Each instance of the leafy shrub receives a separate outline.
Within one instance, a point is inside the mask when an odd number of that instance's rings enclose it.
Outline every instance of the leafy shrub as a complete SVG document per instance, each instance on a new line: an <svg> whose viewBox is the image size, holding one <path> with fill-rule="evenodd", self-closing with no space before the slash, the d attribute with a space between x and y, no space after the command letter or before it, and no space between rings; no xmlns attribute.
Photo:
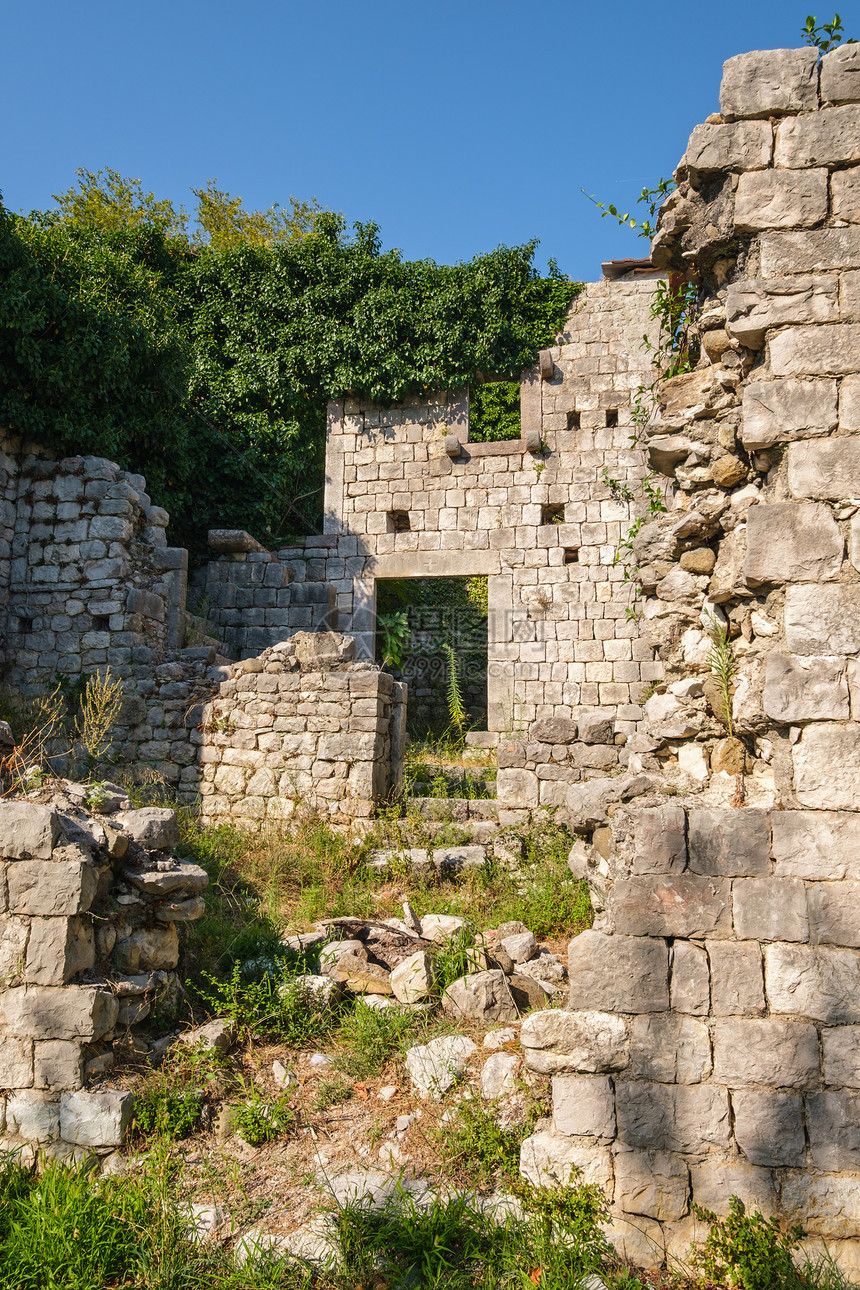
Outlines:
<svg viewBox="0 0 860 1290"><path fill-rule="evenodd" d="M344 1017L337 1035L342 1050L335 1059L335 1066L355 1079L366 1079L378 1075L389 1060L397 1053L414 1042L419 1031L425 1024L422 1015L395 1008L379 1010L369 1007L359 1000Z"/></svg>
<svg viewBox="0 0 860 1290"><path fill-rule="evenodd" d="M784 1232L776 1219L766 1219L757 1211L748 1213L744 1204L736 1195L729 1200L729 1216L723 1220L712 1212L697 1206L693 1206L695 1215L711 1225L700 1260L703 1272L718 1283L738 1287L742 1290L800 1290L809 1283L796 1270L792 1257L804 1235L802 1227L796 1225Z"/></svg>
<svg viewBox="0 0 860 1290"><path fill-rule="evenodd" d="M293 1047L301 1047L312 1042L318 1042L336 1027L339 1017L338 1009L321 1003L302 989L286 966L282 964L277 971L263 975L258 979L248 979L243 976L241 965L235 964L229 977L223 980L208 973L203 973L211 988L197 987L197 994L212 1014L232 1020L241 1038L266 1037Z"/></svg>
<svg viewBox="0 0 860 1290"><path fill-rule="evenodd" d="M196 1089L179 1090L161 1086L151 1086L142 1090L135 1099L135 1123L142 1135L163 1137L171 1141L187 1137L199 1119L204 1100L202 1092Z"/></svg>
<svg viewBox="0 0 860 1290"><path fill-rule="evenodd" d="M510 1186L519 1179L519 1160L521 1143L531 1133L531 1123L521 1123L503 1127L498 1123L491 1109L483 1104L479 1097L464 1097L457 1106L456 1114L436 1131L443 1149L443 1158L458 1170L466 1169L470 1179L477 1187L490 1187L500 1180Z"/></svg>
<svg viewBox="0 0 860 1290"><path fill-rule="evenodd" d="M257 1147L287 1132L295 1123L295 1112L290 1108L286 1095L271 1103L260 1096L253 1084L247 1084L241 1080L244 1096L242 1100L231 1105L231 1117L234 1129L249 1145Z"/></svg>

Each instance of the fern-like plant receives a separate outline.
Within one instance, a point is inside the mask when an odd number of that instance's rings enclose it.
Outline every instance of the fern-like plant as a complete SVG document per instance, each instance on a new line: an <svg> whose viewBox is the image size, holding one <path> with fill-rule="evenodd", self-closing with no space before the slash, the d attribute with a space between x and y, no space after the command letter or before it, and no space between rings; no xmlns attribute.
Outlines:
<svg viewBox="0 0 860 1290"><path fill-rule="evenodd" d="M467 715L464 705L455 651L450 644L446 643L441 646L447 660L448 670L447 698L448 712L450 728L455 729L461 736L466 725Z"/></svg>
<svg viewBox="0 0 860 1290"><path fill-rule="evenodd" d="M709 670L719 692L721 711L716 714L725 725L729 738L734 738L734 731L732 711L732 688L737 669L737 664L730 642L728 626L723 624L712 614L707 614L707 629L711 638L712 645L708 660Z"/></svg>

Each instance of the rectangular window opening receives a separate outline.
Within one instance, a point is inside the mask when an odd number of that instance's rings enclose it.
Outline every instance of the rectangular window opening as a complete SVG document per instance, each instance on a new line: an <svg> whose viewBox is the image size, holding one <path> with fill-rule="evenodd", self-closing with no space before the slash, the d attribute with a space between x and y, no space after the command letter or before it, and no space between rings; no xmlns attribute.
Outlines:
<svg viewBox="0 0 860 1290"><path fill-rule="evenodd" d="M579 562L579 552L578 548L564 548L564 565L571 565Z"/></svg>
<svg viewBox="0 0 860 1290"><path fill-rule="evenodd" d="M488 381L469 387L469 443L517 440L522 437L520 381Z"/></svg>
<svg viewBox="0 0 860 1290"><path fill-rule="evenodd" d="M562 524L565 522L564 512L565 508L563 503L542 504L541 511L541 525Z"/></svg>
<svg viewBox="0 0 860 1290"><path fill-rule="evenodd" d="M411 526L409 512L407 511L398 510L389 512L388 517L389 532L396 533L411 531Z"/></svg>
<svg viewBox="0 0 860 1290"><path fill-rule="evenodd" d="M110 631L110 619L109 615L102 615L92 614L92 631L105 632Z"/></svg>
<svg viewBox="0 0 860 1290"><path fill-rule="evenodd" d="M581 429L581 415L579 410L572 410L567 413L567 427L568 431L577 430Z"/></svg>
<svg viewBox="0 0 860 1290"><path fill-rule="evenodd" d="M17 617L17 631L22 634L31 632L34 628L34 620L33 616L19 615Z"/></svg>
<svg viewBox="0 0 860 1290"><path fill-rule="evenodd" d="M613 428L618 426L618 409L608 409L606 413L606 424L607 428Z"/></svg>

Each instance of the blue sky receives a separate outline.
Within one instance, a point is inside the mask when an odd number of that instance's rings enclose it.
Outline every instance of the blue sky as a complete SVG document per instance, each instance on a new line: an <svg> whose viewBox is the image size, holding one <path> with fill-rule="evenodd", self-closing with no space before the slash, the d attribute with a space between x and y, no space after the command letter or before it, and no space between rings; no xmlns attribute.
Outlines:
<svg viewBox="0 0 860 1290"><path fill-rule="evenodd" d="M32 0L5 8L0 99L0 189L12 210L49 206L51 194L71 185L75 167L112 167L179 203L210 177L254 207L311 195L354 220L376 220L385 245L450 263L502 244L540 238L539 259L554 256L564 271L587 280L599 277L601 259L644 253L645 243L599 217L580 189L627 208L644 187L671 173L695 124L716 108L722 60L746 49L796 46L807 9L781 0L723 0L717 8L674 3L542 4L513 0L433 0L433 4L286 0L154 0L134 5L102 0ZM848 34L860 35L860 2L840 6Z"/></svg>

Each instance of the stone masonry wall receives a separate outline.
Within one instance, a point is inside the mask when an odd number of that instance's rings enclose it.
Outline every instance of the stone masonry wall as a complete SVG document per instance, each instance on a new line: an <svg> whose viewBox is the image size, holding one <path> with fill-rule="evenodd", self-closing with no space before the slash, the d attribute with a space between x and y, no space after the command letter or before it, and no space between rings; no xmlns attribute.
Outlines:
<svg viewBox="0 0 860 1290"><path fill-rule="evenodd" d="M172 860L168 850L180 839L174 811L152 808L133 810L122 792L107 785L97 796L85 786L56 780L37 800L0 800L0 1149L31 1155L37 1149L59 1158L76 1158L122 1145L133 1112L132 1094L100 1085L89 1092L84 1084L110 1072L117 1051L147 1052L147 1044L134 1032L157 1000L166 1008L177 1000L182 988L176 971L181 953L177 926L202 916L207 874L197 866ZM98 803L96 814L86 806L88 799Z"/></svg>
<svg viewBox="0 0 860 1290"><path fill-rule="evenodd" d="M609 777L567 790L566 817L582 833L569 862L591 884L600 918L570 949L570 1010L527 1020L522 1032L532 1066L554 1074L554 1119L525 1144L521 1164L527 1177L565 1174L574 1162L608 1189L619 1233L639 1262L653 1263L655 1249L682 1257L696 1230L693 1202L724 1212L730 1195L804 1225L814 1243L826 1240L848 1274L860 1272L860 1081L857 1066L860 913L857 669L860 665L860 560L858 554L860 335L860 47L847 45L823 57L810 48L743 54L725 63L719 112L695 129L658 225L654 262L697 280L702 357L694 371L665 382L646 436L650 465L666 479L667 512L641 528L633 545L644 593L641 628L666 672L644 705L645 721L627 741L628 775L620 786ZM732 653L731 723L710 662L721 630Z"/></svg>
<svg viewBox="0 0 860 1290"><path fill-rule="evenodd" d="M201 727L193 736L199 747L203 820L214 822L231 819L250 827L314 811L338 826L370 817L376 804L400 787L405 737L406 687L368 661L354 662L355 641L335 633L299 633L257 657L236 664L211 701L203 707Z"/></svg>

